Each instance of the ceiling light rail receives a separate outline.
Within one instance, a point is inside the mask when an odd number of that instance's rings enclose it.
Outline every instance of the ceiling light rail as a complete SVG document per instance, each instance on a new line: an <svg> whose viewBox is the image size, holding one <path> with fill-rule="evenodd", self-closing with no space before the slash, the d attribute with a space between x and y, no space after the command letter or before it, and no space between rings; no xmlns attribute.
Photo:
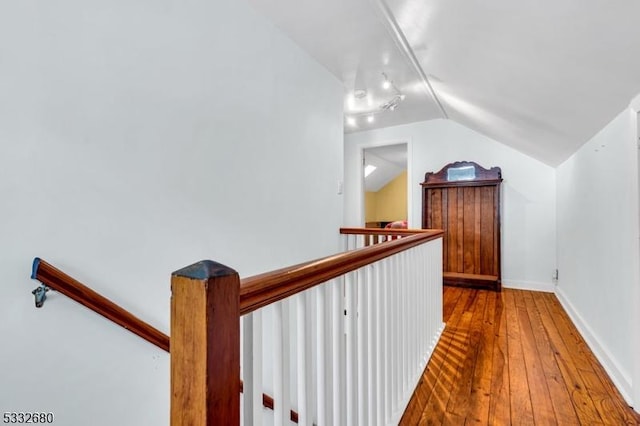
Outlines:
<svg viewBox="0 0 640 426"><path fill-rule="evenodd" d="M418 61L404 34L388 6L384 0L371 0L376 7L376 8L382 16L383 20L396 43L399 47L422 80L433 99L441 111L444 117L448 119L449 117L428 79L428 78Z"/></svg>

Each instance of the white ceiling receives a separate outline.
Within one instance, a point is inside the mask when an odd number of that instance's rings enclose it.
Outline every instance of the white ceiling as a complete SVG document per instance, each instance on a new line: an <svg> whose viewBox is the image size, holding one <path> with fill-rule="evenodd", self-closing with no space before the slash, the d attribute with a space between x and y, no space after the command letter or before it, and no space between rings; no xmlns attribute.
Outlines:
<svg viewBox="0 0 640 426"><path fill-rule="evenodd" d="M480 1L374 0L248 0L252 5L343 82L345 89L345 114L356 117L357 126L344 125L347 132L447 117L553 166L559 164L619 113L640 90L640 1L565 0L528 2L505 0ZM393 95L381 88L384 71L406 97L396 110L377 114L373 123L367 123L361 112L374 110ZM367 89L367 97L354 103L349 99L355 89ZM429 85L433 87L436 97L431 96Z"/></svg>

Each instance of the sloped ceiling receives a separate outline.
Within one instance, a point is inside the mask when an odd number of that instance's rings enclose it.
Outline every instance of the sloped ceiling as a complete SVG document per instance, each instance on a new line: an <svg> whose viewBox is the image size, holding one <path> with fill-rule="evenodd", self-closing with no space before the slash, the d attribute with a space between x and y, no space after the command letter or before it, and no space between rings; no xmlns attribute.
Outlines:
<svg viewBox="0 0 640 426"><path fill-rule="evenodd" d="M565 0L534 2L515 2L511 0L474 1L376 0L248 0L251 4L344 83L345 89L345 116L355 118L355 125L345 124L345 131L349 132L438 118L448 118L553 166L564 160L619 113L640 90L640 2L636 0L609 2L598 0ZM379 108L392 94L381 88L383 71L405 98L394 111L377 112ZM352 96L357 89L366 90L366 96L359 99ZM369 111L376 112L371 124L365 119Z"/></svg>
<svg viewBox="0 0 640 426"><path fill-rule="evenodd" d="M372 165L376 167L375 171L365 177L364 183L365 191L377 192L407 169L407 144L397 144L395 145L389 145L372 148L368 148L364 150L364 160L365 165Z"/></svg>

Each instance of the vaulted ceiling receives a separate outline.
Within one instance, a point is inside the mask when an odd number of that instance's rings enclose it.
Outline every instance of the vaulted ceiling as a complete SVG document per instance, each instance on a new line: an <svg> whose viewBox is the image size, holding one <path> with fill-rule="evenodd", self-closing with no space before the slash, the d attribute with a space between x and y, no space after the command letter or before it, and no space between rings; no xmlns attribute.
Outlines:
<svg viewBox="0 0 640 426"><path fill-rule="evenodd" d="M407 170L407 144L395 144L369 148L364 150L364 164L367 166L375 166L374 170L367 175L365 170L365 176L364 185L365 191L376 192L380 190L404 171Z"/></svg>
<svg viewBox="0 0 640 426"><path fill-rule="evenodd" d="M455 0L248 0L251 4L339 79L345 86L345 131L349 132L440 118L448 118L553 166L559 164L625 108L640 91L640 1L564 0L527 2L508 0L477 1ZM387 89L381 87L386 77L393 84ZM397 105L392 112L389 102L395 100Z"/></svg>

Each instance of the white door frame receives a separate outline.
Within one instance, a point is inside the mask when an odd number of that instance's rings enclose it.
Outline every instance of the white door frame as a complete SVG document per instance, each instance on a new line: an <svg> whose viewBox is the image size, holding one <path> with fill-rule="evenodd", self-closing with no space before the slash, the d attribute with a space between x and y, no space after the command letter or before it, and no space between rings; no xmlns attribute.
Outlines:
<svg viewBox="0 0 640 426"><path fill-rule="evenodd" d="M405 144L407 147L407 203L408 224L409 228L420 228L421 223L413 217L413 190L412 186L413 182L412 178L412 142L410 137L406 139L401 139L365 142L356 145L358 153L356 157L357 164L352 166L355 166L358 174L358 178L355 183L354 194L356 198L356 214L359 219L360 226L365 226L364 193L364 153L365 149L384 146Z"/></svg>

